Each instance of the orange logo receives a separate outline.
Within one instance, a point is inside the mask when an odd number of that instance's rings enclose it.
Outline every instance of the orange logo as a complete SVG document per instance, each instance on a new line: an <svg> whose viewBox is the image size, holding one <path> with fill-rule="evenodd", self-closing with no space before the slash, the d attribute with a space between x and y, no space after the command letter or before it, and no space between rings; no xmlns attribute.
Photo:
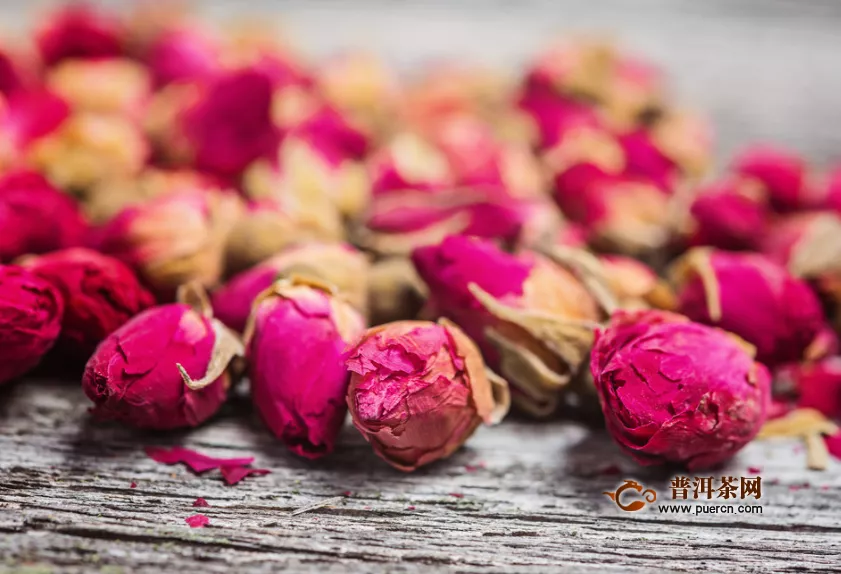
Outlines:
<svg viewBox="0 0 841 574"><path fill-rule="evenodd" d="M637 511L643 508L648 503L656 502L657 496L655 491L651 489L644 489L644 486L633 480L625 479L624 483L613 492L602 492L608 496L616 503L618 507L624 511ZM621 497L623 493L628 490L633 490L643 497L645 501L641 500L635 500L627 504L623 504Z"/></svg>

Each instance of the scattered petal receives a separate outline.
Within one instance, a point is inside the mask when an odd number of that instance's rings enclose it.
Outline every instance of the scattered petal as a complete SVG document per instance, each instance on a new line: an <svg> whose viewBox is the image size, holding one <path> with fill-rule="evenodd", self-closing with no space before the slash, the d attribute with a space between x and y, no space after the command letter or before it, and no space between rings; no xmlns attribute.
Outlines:
<svg viewBox="0 0 841 574"><path fill-rule="evenodd" d="M199 497L193 502L192 506L195 507L208 507L210 506L206 499Z"/></svg>
<svg viewBox="0 0 841 574"><path fill-rule="evenodd" d="M417 508L413 505L411 505L407 507L408 512L409 511L413 511Z"/></svg>
<svg viewBox="0 0 841 574"><path fill-rule="evenodd" d="M157 462L164 464L171 465L183 463L196 473L200 474L209 470L226 466L243 466L251 464L254 460L253 457L240 458L216 458L208 456L192 450L179 447L174 447L170 450L160 447L146 447L144 450L148 456Z"/></svg>
<svg viewBox="0 0 841 574"><path fill-rule="evenodd" d="M229 485L234 485L236 484L245 478L252 475L265 475L270 473L271 471L267 469L255 469L237 465L226 465L221 467L221 472L225 482Z"/></svg>
<svg viewBox="0 0 841 574"><path fill-rule="evenodd" d="M452 492L454 493L449 493L449 496L460 499L464 498L464 494L460 493L458 493Z"/></svg>
<svg viewBox="0 0 841 574"><path fill-rule="evenodd" d="M206 515L198 514L186 518L185 521L191 528L201 528L209 524L210 520Z"/></svg>
<svg viewBox="0 0 841 574"><path fill-rule="evenodd" d="M752 466L751 466L747 468L748 472L752 474L757 475L762 472L760 467Z"/></svg>
<svg viewBox="0 0 841 574"><path fill-rule="evenodd" d="M613 464L605 467L600 470L599 474L607 476L613 476L621 474L622 470L618 465Z"/></svg>
<svg viewBox="0 0 841 574"><path fill-rule="evenodd" d="M133 481L130 484L130 488L133 489L135 489L137 487L137 483Z"/></svg>

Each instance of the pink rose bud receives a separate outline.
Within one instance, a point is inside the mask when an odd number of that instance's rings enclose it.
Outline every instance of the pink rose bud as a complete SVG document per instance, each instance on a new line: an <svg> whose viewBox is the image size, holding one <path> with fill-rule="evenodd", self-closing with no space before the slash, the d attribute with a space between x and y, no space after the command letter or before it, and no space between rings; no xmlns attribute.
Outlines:
<svg viewBox="0 0 841 574"><path fill-rule="evenodd" d="M9 47L5 46L0 49L0 93L7 95L31 86L36 82L34 64L29 58L13 49L6 49Z"/></svg>
<svg viewBox="0 0 841 574"><path fill-rule="evenodd" d="M696 179L700 178L706 174L712 163L712 152L714 141L714 134L710 123L704 118L685 111L676 112L671 111L659 117L649 129L650 140L656 150L675 165L685 176Z"/></svg>
<svg viewBox="0 0 841 574"><path fill-rule="evenodd" d="M734 159L732 169L739 175L755 179L762 185L772 207L779 212L795 211L808 205L811 192L807 178L807 164L802 157L786 150L758 145L745 150Z"/></svg>
<svg viewBox="0 0 841 574"><path fill-rule="evenodd" d="M70 107L64 100L51 92L41 89L25 89L12 92L5 101L0 100L0 167L8 168L18 166L26 161L26 155L39 140L57 131L70 115Z"/></svg>
<svg viewBox="0 0 841 574"><path fill-rule="evenodd" d="M824 209L831 210L841 215L841 166L836 166L826 177L826 179L816 198L817 207Z"/></svg>
<svg viewBox="0 0 841 574"><path fill-rule="evenodd" d="M527 90L520 98L517 104L519 109L531 120L537 133L537 138L540 148L548 148L553 146L563 139L568 131L584 127L595 128L600 126L601 122L593 106L571 98L549 94L539 90Z"/></svg>
<svg viewBox="0 0 841 574"><path fill-rule="evenodd" d="M300 276L323 281L336 287L337 291L364 316L367 310L369 261L365 255L348 244L340 243L306 243L288 247L272 257L236 275L212 294L212 302L216 317L233 330L240 332L244 330L254 300L259 294L267 289L280 277Z"/></svg>
<svg viewBox="0 0 841 574"><path fill-rule="evenodd" d="M64 302L59 291L51 283L27 270L13 265L0 265L0 359L0 385L22 375L37 365L45 354L52 348L60 333Z"/></svg>
<svg viewBox="0 0 841 574"><path fill-rule="evenodd" d="M749 180L737 179L728 179L707 186L700 189L690 208L690 222L687 231L689 246L709 246L729 250L754 250L758 247L768 223L769 209L761 197L757 197L756 188Z"/></svg>
<svg viewBox="0 0 841 574"><path fill-rule="evenodd" d="M841 272L841 215L828 211L814 211L794 214L777 218L762 237L760 247L762 252L786 267L793 274L799 277L813 279L832 272Z"/></svg>
<svg viewBox="0 0 841 574"><path fill-rule="evenodd" d="M625 173L632 176L650 179L663 189L669 191L673 190L679 180L681 173L676 163L662 152L655 141L651 132L644 128L640 128L620 136L619 141L622 145L626 160L626 168Z"/></svg>
<svg viewBox="0 0 841 574"><path fill-rule="evenodd" d="M782 386L791 391L797 396L797 408L816 409L829 419L841 419L841 357L835 356L813 363L790 365L784 367L775 373L775 386Z"/></svg>
<svg viewBox="0 0 841 574"><path fill-rule="evenodd" d="M673 309L676 304L676 298L670 287L649 267L640 261L632 258L616 255L603 255L598 257L605 274L607 285L623 308L640 308L653 307L663 309Z"/></svg>
<svg viewBox="0 0 841 574"><path fill-rule="evenodd" d="M332 291L332 287L307 279L294 277L279 281L261 294L255 302L245 337L250 370L251 391L255 407L274 434L294 453L305 458L316 459L332 452L347 411L345 400L350 375L344 365L347 349L365 330L364 318Z"/></svg>
<svg viewBox="0 0 841 574"><path fill-rule="evenodd" d="M617 444L641 465L682 464L691 470L715 466L727 460L755 437L765 420L770 401L770 375L764 366L754 361L746 345L722 331L692 322L682 316L662 311L620 311L613 316L605 328L598 331L592 352L590 367L598 392L608 430Z"/></svg>
<svg viewBox="0 0 841 574"><path fill-rule="evenodd" d="M516 405L536 416L545 416L554 410L561 391L585 359L591 343L593 323L601 318L601 308L614 308L615 303L603 289L592 289L595 280L578 252L569 255L561 265L534 253L526 252L516 256L504 253L489 241L452 235L437 245L416 249L412 257L419 274L430 289L429 303L434 311L455 321L480 347L490 367L511 383L518 392L513 395Z"/></svg>
<svg viewBox="0 0 841 574"><path fill-rule="evenodd" d="M428 190L451 186L455 183L455 177L446 157L440 149L417 135L408 132L404 132L397 135L385 146L372 155L368 163L371 176L373 193L377 194L407 189Z"/></svg>
<svg viewBox="0 0 841 574"><path fill-rule="evenodd" d="M158 197L145 204L128 207L108 223L101 232L100 250L121 260L136 270L145 282L163 295L169 293L184 282L197 281L205 286L213 286L222 278L225 242L236 219L240 204L237 197L223 192L195 188L172 193Z"/></svg>
<svg viewBox="0 0 841 574"><path fill-rule="evenodd" d="M96 58L120 56L124 50L123 45L124 28L116 17L86 5L74 4L61 9L50 16L48 20L43 22L36 34L37 47L45 64L51 66L65 59L76 58Z"/></svg>
<svg viewBox="0 0 841 574"><path fill-rule="evenodd" d="M137 428L164 430L197 426L213 415L225 401L232 379L229 367L234 358L243 356L244 352L241 342L217 320L213 319L209 304L200 288L191 283L180 290L178 299L185 302L153 307L136 316L106 338L98 347L86 366L82 382L83 391L94 404L91 411L96 420L114 420Z"/></svg>
<svg viewBox="0 0 841 574"><path fill-rule="evenodd" d="M348 159L362 160L369 153L371 144L370 137L349 117L329 105L318 104L314 109L300 117L294 124L289 126L287 137L293 137L304 141L317 148L331 147L330 152Z"/></svg>
<svg viewBox="0 0 841 574"><path fill-rule="evenodd" d="M199 29L184 26L168 29L158 35L146 49L142 57L149 69L155 85L160 87L175 82L205 81L212 77L220 68L220 48L215 40Z"/></svg>
<svg viewBox="0 0 841 574"><path fill-rule="evenodd" d="M652 115L662 111L665 90L663 72L653 65L640 59L620 54L615 62L606 87L602 103L602 112L610 125L626 129L637 125Z"/></svg>
<svg viewBox="0 0 841 574"><path fill-rule="evenodd" d="M64 99L75 110L124 115L133 118L140 119L144 108L150 96L151 84L147 69L136 61L120 58L109 58L93 60L67 60L57 65L48 71L45 82L49 89Z"/></svg>
<svg viewBox="0 0 841 574"><path fill-rule="evenodd" d="M508 409L508 390L505 381L486 371L478 348L459 328L445 321L437 324L423 321L401 321L369 329L349 355L346 364L352 374L347 399L353 422L381 458L397 469L408 472L439 459L447 458L467 440L481 423L492 424L501 421Z"/></svg>
<svg viewBox="0 0 841 574"><path fill-rule="evenodd" d="M68 349L88 356L104 338L140 312L156 304L153 296L141 285L131 269L117 259L83 248L73 248L54 252L43 256L27 257L20 264L52 284L60 291L65 303L64 313L61 323L60 342Z"/></svg>
<svg viewBox="0 0 841 574"><path fill-rule="evenodd" d="M816 359L827 354L835 345L818 298L805 282L789 274L784 267L775 263L763 255L754 253L734 253L697 248L687 253L673 269L678 285L678 310L693 320L716 326L736 334L755 346L757 359L770 367L803 359Z"/></svg>
<svg viewBox="0 0 841 574"><path fill-rule="evenodd" d="M540 54L527 73L527 84L533 88L549 88L557 92L592 98L600 98L605 95L616 60L617 55L613 47L604 42L592 40L573 42L555 42Z"/></svg>
<svg viewBox="0 0 841 574"><path fill-rule="evenodd" d="M85 238L88 227L74 200L54 187L42 175L28 171L20 171L6 174L0 180L0 261L8 262L19 256L27 254L38 254L68 247L81 245Z"/></svg>

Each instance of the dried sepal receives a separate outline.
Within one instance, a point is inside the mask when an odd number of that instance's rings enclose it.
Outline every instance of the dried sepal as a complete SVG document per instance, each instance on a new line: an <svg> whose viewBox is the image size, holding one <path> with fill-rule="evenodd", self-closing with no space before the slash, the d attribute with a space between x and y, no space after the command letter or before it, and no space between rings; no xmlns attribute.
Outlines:
<svg viewBox="0 0 841 574"><path fill-rule="evenodd" d="M604 312L608 315L612 314L619 306L619 301L610 288L605 270L597 257L584 250L565 246L555 245L542 252L553 261L573 272L576 276L585 286Z"/></svg>
<svg viewBox="0 0 841 574"><path fill-rule="evenodd" d="M757 436L758 439L781 438L798 438L804 440L807 451L807 465L810 470L826 470L829 462L829 453L822 437L834 435L841 431L838 425L829 420L819 410L808 408L802 408L789 412L786 416L768 421L762 428Z"/></svg>

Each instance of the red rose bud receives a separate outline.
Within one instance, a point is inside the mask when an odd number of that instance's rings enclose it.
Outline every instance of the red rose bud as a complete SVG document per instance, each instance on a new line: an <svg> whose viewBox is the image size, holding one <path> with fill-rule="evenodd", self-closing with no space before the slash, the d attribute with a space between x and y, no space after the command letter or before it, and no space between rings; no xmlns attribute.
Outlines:
<svg viewBox="0 0 841 574"><path fill-rule="evenodd" d="M481 423L492 424L501 421L508 409L508 390L505 381L486 371L478 348L458 327L447 322L401 321L369 329L358 344L349 353L346 366L352 373L347 399L353 422L380 457L397 469L408 472L439 459L447 458L467 440Z"/></svg>
<svg viewBox="0 0 841 574"><path fill-rule="evenodd" d="M841 419L841 357L835 356L814 363L785 366L775 374L775 386L781 386L797 395L797 407L818 410L829 419Z"/></svg>
<svg viewBox="0 0 841 574"><path fill-rule="evenodd" d="M764 201L752 192L756 190L749 180L737 179L729 179L704 187L699 191L690 208L691 217L687 232L689 246L709 246L729 250L754 250L758 247L768 223L769 211Z"/></svg>
<svg viewBox="0 0 841 574"><path fill-rule="evenodd" d="M841 272L841 215L826 211L809 212L793 214L776 219L761 239L761 251L787 268L790 272L799 277L813 279L835 272Z"/></svg>
<svg viewBox="0 0 841 574"><path fill-rule="evenodd" d="M444 154L435 146L415 134L404 132L396 136L384 147L373 154L368 163L372 181L373 194L377 194L391 191L409 189L428 190L451 186L455 183L455 177Z"/></svg>
<svg viewBox="0 0 841 574"><path fill-rule="evenodd" d="M608 287L618 300L619 304L624 308L642 308L653 307L663 309L673 309L676 304L676 298L669 285L664 281L649 267L643 263L633 258L615 255L601 255L599 259Z"/></svg>
<svg viewBox="0 0 841 574"><path fill-rule="evenodd" d="M48 71L45 81L48 88L68 102L73 109L94 112L119 114L139 119L150 95L151 85L148 71L140 64L128 59L110 58L94 60L66 60Z"/></svg>
<svg viewBox="0 0 841 574"><path fill-rule="evenodd" d="M58 11L42 24L36 34L37 47L45 64L49 66L69 58L98 58L120 56L123 51L122 40L124 29L118 20L112 16L89 6L80 5L70 5Z"/></svg>
<svg viewBox="0 0 841 574"><path fill-rule="evenodd" d="M776 210L782 212L794 211L809 205L811 192L807 179L807 166L805 160L800 156L785 150L762 146L754 146L739 154L733 161L732 169L739 175L755 179L762 185L772 207Z"/></svg>
<svg viewBox="0 0 841 574"><path fill-rule="evenodd" d="M244 212L237 220L227 240L226 249L227 268L229 272L246 269L277 254L285 248L298 243L310 241L337 242L342 241L345 233L340 213L331 203L313 199L306 205L292 205L288 201L283 203L270 199L249 202Z"/></svg>
<svg viewBox="0 0 841 574"><path fill-rule="evenodd" d="M600 126L601 122L595 110L591 105L571 98L548 94L539 90L528 90L518 99L517 106L533 124L537 142L540 148L547 148L553 146L559 142L569 130L584 127L596 128Z"/></svg>
<svg viewBox="0 0 841 574"><path fill-rule="evenodd" d="M649 129L651 142L656 150L680 169L681 173L689 177L697 179L703 176L709 169L712 163L712 150L714 142L714 136L711 125L705 118L683 111L678 112L672 111L660 117Z"/></svg>
<svg viewBox="0 0 841 574"><path fill-rule="evenodd" d="M665 190L672 191L679 180L680 174L679 169L675 162L664 154L658 147L654 140L651 132L643 128L619 136L626 160L626 168L625 173L632 176L650 179Z"/></svg>
<svg viewBox="0 0 841 574"><path fill-rule="evenodd" d="M38 364L43 356L51 349L59 335L64 304L61 294L51 283L27 270L17 266L0 266L0 359L0 385L24 374Z"/></svg>
<svg viewBox="0 0 841 574"><path fill-rule="evenodd" d="M572 43L564 42L556 42L541 53L528 72L526 81L531 88L548 88L558 92L591 98L600 98L605 95L616 59L616 54L612 46L602 41L586 40Z"/></svg>
<svg viewBox="0 0 841 574"><path fill-rule="evenodd" d="M154 298L139 282L129 267L114 258L83 248L58 251L46 255L26 258L20 263L37 275L52 283L60 292L65 302L64 314L61 323L61 342L73 350L88 356L103 339L137 314L155 304Z"/></svg>
<svg viewBox="0 0 841 574"><path fill-rule="evenodd" d="M54 187L42 176L34 172L23 171L5 174L0 181L0 261L10 261L19 256L32 253L36 254L79 245L83 242L88 227L74 200Z"/></svg>
<svg viewBox="0 0 841 574"><path fill-rule="evenodd" d="M756 347L757 360L771 367L804 359L817 359L831 351L834 344L818 298L805 282L789 274L784 268L762 255L753 253L734 253L697 248L684 255L673 271L678 284L678 310L693 320L720 327L741 337Z"/></svg>
<svg viewBox="0 0 841 574"><path fill-rule="evenodd" d="M636 126L648 115L662 110L664 94L664 79L661 71L647 62L620 54L615 62L607 84L601 105L603 114L610 125L627 129Z"/></svg>
<svg viewBox="0 0 841 574"><path fill-rule="evenodd" d="M159 34L146 49L142 57L149 69L155 85L160 87L175 82L207 81L220 69L220 48L215 40L198 29L184 26L169 29Z"/></svg>
<svg viewBox="0 0 841 574"><path fill-rule="evenodd" d="M516 405L536 416L545 416L554 410L561 390L585 358L592 340L593 323L601 318L600 307L613 309L616 304L603 284L595 285L596 278L589 272L591 262L582 253L573 251L557 258L565 264L558 264L539 255L527 252L517 256L506 254L486 240L452 235L437 245L416 249L412 257L419 274L430 289L429 303L435 311L454 320L479 345L491 368L499 373L517 389L514 398Z"/></svg>
<svg viewBox="0 0 841 574"><path fill-rule="evenodd" d="M711 467L726 461L756 436L765 420L770 400L770 376L766 368L754 360L744 344L722 331L692 322L682 316L662 311L620 311L613 316L605 328L598 331L591 356L591 370L599 395L608 430L617 444L641 465L653 465L675 463L687 466L690 470Z"/></svg>
<svg viewBox="0 0 841 574"><path fill-rule="evenodd" d="M559 136L556 142L543 153L543 162L557 178L557 183L587 182L591 179L608 175L618 175L626 171L626 154L620 142L614 134L598 126L581 125L568 128ZM567 185L559 185L559 189L566 189ZM584 177L585 172L589 178Z"/></svg>
<svg viewBox="0 0 841 574"><path fill-rule="evenodd" d="M162 294L170 292L183 283L194 280L206 286L214 286L222 276L225 242L236 219L240 204L237 197L222 192L199 189L189 189L160 196L147 203L126 208L102 229L99 250L116 257L136 269L144 281Z"/></svg>
<svg viewBox="0 0 841 574"><path fill-rule="evenodd" d="M250 370L251 391L255 407L275 435L295 454L312 459L320 458L332 451L346 414L345 400L350 375L344 365L348 345L353 344L365 329L364 320L360 314L335 294L332 287L309 279L294 277L279 281L260 295L255 302L245 337Z"/></svg>
<svg viewBox="0 0 841 574"><path fill-rule="evenodd" d="M354 122L348 117L331 106L319 104L292 123L288 129L287 137L303 140L313 147L320 148L329 147L332 154L336 154L346 159L361 160L368 154L371 142L369 136Z"/></svg>
<svg viewBox="0 0 841 574"><path fill-rule="evenodd" d="M16 91L8 95L6 101L0 100L0 166L7 167L25 163L26 157L32 145L40 139L53 133L63 124L70 114L69 105L60 97L43 89L29 89Z"/></svg>
<svg viewBox="0 0 841 574"><path fill-rule="evenodd" d="M186 302L154 307L139 314L107 337L98 347L86 366L82 382L83 391L94 404L91 413L97 420L114 420L138 428L164 430L197 426L213 415L225 401L232 377L228 369L234 358L244 354L241 342L218 321L212 318L209 303L199 287L189 285L179 291L179 299Z"/></svg>
<svg viewBox="0 0 841 574"><path fill-rule="evenodd" d="M213 293L212 302L216 317L232 329L239 332L243 332L254 300L259 294L267 289L280 277L300 276L320 280L335 286L338 292L364 316L367 310L369 261L365 255L348 244L340 243L306 243L288 247L276 255L238 274Z"/></svg>

